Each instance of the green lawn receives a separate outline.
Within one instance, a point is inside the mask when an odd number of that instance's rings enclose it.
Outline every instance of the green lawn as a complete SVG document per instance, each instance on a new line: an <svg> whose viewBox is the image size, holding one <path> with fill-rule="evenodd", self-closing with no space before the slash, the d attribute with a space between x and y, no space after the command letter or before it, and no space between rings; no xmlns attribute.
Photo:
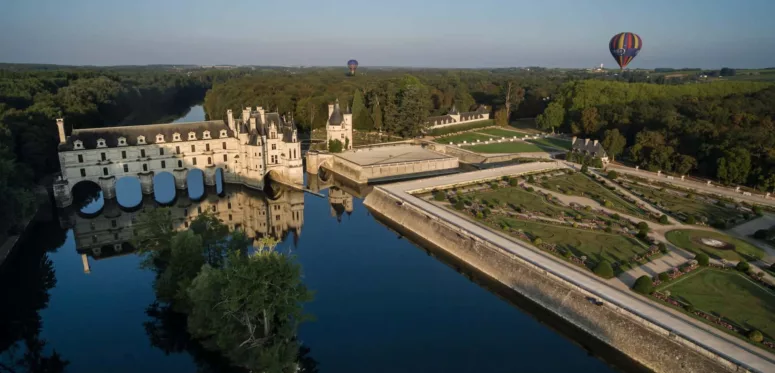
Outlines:
<svg viewBox="0 0 775 373"><path fill-rule="evenodd" d="M488 129L478 130L474 132L488 134L494 136L498 139L502 137L511 138L514 136L517 136L517 138L521 138L527 135L525 133L499 128L486 128Z"/></svg>
<svg viewBox="0 0 775 373"><path fill-rule="evenodd" d="M576 256L586 255L590 259L598 262L602 260L617 261L627 261L634 255L644 253L647 249L644 245L634 239L615 234L611 234L531 221L525 221L499 215L494 217L498 225L505 224L514 229L520 229L531 237L540 237L544 242L556 244L559 248L571 250Z"/></svg>
<svg viewBox="0 0 775 373"><path fill-rule="evenodd" d="M493 139L491 136L470 132L457 135L442 137L436 141L443 144L447 144L450 142L457 144L459 144L465 141L469 143L476 142L476 140L485 141Z"/></svg>
<svg viewBox="0 0 775 373"><path fill-rule="evenodd" d="M516 120L509 123L509 126L515 128L520 129L524 129L529 130L538 131L537 128L534 118L521 118Z"/></svg>
<svg viewBox="0 0 775 373"><path fill-rule="evenodd" d="M672 296L678 299L691 304L697 309L723 318L745 329L757 329L770 338L775 338L775 294L750 280L743 275L735 271L724 271L713 269L703 269L699 273L693 274L669 284L660 290L666 289L670 291Z"/></svg>
<svg viewBox="0 0 775 373"><path fill-rule="evenodd" d="M507 142L491 144L470 146L464 148L472 151L482 153L516 153L539 152L544 152L545 150L535 145L521 141L516 141L514 142Z"/></svg>
<svg viewBox="0 0 775 373"><path fill-rule="evenodd" d="M750 260L752 258L761 258L766 254L764 250L746 242L715 231L706 231L698 230L682 229L680 230L672 230L666 233L666 238L675 245L695 253L703 252L714 258L725 259L732 261L738 261L742 259ZM706 238L715 239L733 245L735 248L726 249L716 248L706 245L699 241L702 238Z"/></svg>
<svg viewBox="0 0 775 373"><path fill-rule="evenodd" d="M520 187L506 187L494 190L490 190L468 193L465 195L481 200L485 200L492 201L496 199L501 203L505 203L520 207L529 211L541 212L549 216L554 217L558 216L562 211L573 215L577 214L572 209L552 204L546 201L544 197L524 190Z"/></svg>
<svg viewBox="0 0 775 373"><path fill-rule="evenodd" d="M660 202L660 205L676 214L691 215L698 219L703 218L707 221L712 221L718 219L726 220L739 217L741 213L732 208L719 206L701 201L697 197L693 198L686 197L669 192L646 186L633 184L627 184L635 191L642 194L646 197ZM679 191L682 195L686 195L686 192Z"/></svg>
<svg viewBox="0 0 775 373"><path fill-rule="evenodd" d="M568 140L556 138L540 138L538 139L526 140L536 144L560 149L569 150L571 149L571 142Z"/></svg>
<svg viewBox="0 0 775 373"><path fill-rule="evenodd" d="M609 208L634 216L643 218L649 216L648 212L626 201L612 191L594 181L584 174L576 171L575 173L567 175L550 177L546 182L550 189L564 194L584 196L592 199L602 204L609 200L613 205ZM539 185L543 184L543 180L539 178L535 181Z"/></svg>

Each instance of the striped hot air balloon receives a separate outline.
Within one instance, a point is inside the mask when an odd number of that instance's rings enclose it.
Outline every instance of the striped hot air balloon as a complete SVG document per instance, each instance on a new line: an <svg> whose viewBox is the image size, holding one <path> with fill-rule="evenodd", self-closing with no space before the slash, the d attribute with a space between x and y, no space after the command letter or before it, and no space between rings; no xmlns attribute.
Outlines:
<svg viewBox="0 0 775 373"><path fill-rule="evenodd" d="M625 68L638 54L642 47L643 43L641 38L636 34L629 32L625 32L614 35L609 43L610 52L613 57L621 69Z"/></svg>

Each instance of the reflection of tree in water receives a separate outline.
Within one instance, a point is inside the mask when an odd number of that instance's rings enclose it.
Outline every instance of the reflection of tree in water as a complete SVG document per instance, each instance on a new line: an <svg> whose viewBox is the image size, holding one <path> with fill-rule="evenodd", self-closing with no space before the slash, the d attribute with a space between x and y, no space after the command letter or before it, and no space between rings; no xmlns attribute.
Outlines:
<svg viewBox="0 0 775 373"><path fill-rule="evenodd" d="M309 350L301 347L296 338L298 324L304 320L301 304L312 298L301 280L301 268L293 258L271 249L277 242L271 239L265 242L270 249L260 249L249 254L252 240L240 231L230 232L214 215L204 214L197 217L187 231L174 232L167 209L157 209L146 214L139 223L141 239L134 244L145 254L145 265L157 273L154 286L158 302L148 307L147 312L153 319L144 325L152 344L169 353L186 351L192 355L202 371L246 371L277 372L316 371L314 360L306 356Z"/></svg>
<svg viewBox="0 0 775 373"><path fill-rule="evenodd" d="M73 198L72 207L75 211L79 211L93 202L97 201L100 197L101 187L95 183L88 181L82 181L75 185L72 190L72 196Z"/></svg>
<svg viewBox="0 0 775 373"><path fill-rule="evenodd" d="M42 323L39 311L48 306L49 296L48 291L56 285L55 271L47 253L61 246L66 238L65 233L56 222L38 224L10 262L4 264L3 273L0 274L0 284L6 284L0 287L0 372L63 372L68 363L54 350L49 355L45 353L46 341L40 338ZM43 231L46 234L35 234Z"/></svg>

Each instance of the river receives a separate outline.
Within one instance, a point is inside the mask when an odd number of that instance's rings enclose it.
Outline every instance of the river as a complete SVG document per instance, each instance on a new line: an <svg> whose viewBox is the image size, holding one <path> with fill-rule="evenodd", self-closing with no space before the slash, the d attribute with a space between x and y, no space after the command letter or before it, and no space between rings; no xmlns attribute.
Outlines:
<svg viewBox="0 0 775 373"><path fill-rule="evenodd" d="M225 193L255 209L277 205L285 214L261 229L285 237L279 247L293 251L302 265L305 285L314 291L314 300L304 307L313 319L302 324L298 336L321 372L613 372L613 368L578 344L586 345L610 362L617 360L616 355L551 317L498 285L465 270L463 265L414 245L374 219L358 197L349 196L342 188L321 188L322 197L290 191L273 201L259 192L228 186ZM27 353L28 359L52 365L52 353L69 362L65 372L196 372L200 357L175 341L169 330L158 327L161 321L148 307L154 304L153 273L140 267L140 259L127 248L98 247L104 237L91 234L118 214L125 217L154 207L154 201L144 200L132 183L119 183L117 190L119 205L139 207L119 209L117 205L97 199L78 214L61 212L50 222L40 222L2 275L1 317L0 362L8 366ZM160 179L155 199L183 212L183 203L202 206L218 205L220 197L214 191L196 190L175 198L173 186L163 187ZM118 226L105 230L116 236L131 231L131 220L119 220ZM184 117L186 121L205 119L201 106L196 106ZM240 220L237 209L218 209L221 218ZM631 370L626 363L618 368Z"/></svg>

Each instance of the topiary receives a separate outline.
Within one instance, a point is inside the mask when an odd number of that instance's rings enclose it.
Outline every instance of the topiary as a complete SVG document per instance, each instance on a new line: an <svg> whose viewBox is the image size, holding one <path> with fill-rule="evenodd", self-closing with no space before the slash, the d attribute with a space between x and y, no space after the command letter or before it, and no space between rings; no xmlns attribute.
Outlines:
<svg viewBox="0 0 775 373"><path fill-rule="evenodd" d="M647 223L643 221L642 221L638 223L637 226L638 229L643 231L644 229L647 233L649 228L649 227Z"/></svg>
<svg viewBox="0 0 775 373"><path fill-rule="evenodd" d="M700 253L696 255L694 259L697 260L698 264L701 266L708 266L709 264L709 257L707 254L703 253Z"/></svg>
<svg viewBox="0 0 775 373"><path fill-rule="evenodd" d="M755 205L754 207L753 205L752 211L758 216L762 216L763 214L763 212L761 206L757 205Z"/></svg>
<svg viewBox="0 0 775 373"><path fill-rule="evenodd" d="M759 343L763 341L763 336L761 332L755 329L748 332L747 336L750 340L754 342Z"/></svg>
<svg viewBox="0 0 775 373"><path fill-rule="evenodd" d="M614 275L613 269L611 265L607 260L603 260L596 265L593 271L595 274L603 278L608 279L612 278Z"/></svg>
<svg viewBox="0 0 775 373"><path fill-rule="evenodd" d="M692 215L688 215L685 221L688 224L696 224L696 218Z"/></svg>
<svg viewBox="0 0 775 373"><path fill-rule="evenodd" d="M465 206L464 202L461 200L457 200L457 201L454 206L454 208L458 210L462 210Z"/></svg>
<svg viewBox="0 0 775 373"><path fill-rule="evenodd" d="M670 278L667 272L662 272L658 274L659 281L666 282L670 280Z"/></svg>
<svg viewBox="0 0 775 373"><path fill-rule="evenodd" d="M437 201L441 201L445 200L446 197L444 193L440 191L436 191L434 194L434 199Z"/></svg>
<svg viewBox="0 0 775 373"><path fill-rule="evenodd" d="M608 172L607 176L608 178L613 180L617 178L618 176L617 172L612 170Z"/></svg>
<svg viewBox="0 0 775 373"><path fill-rule="evenodd" d="M614 204L610 201L606 200L604 203L604 206L607 208L613 208L614 206Z"/></svg>
<svg viewBox="0 0 775 373"><path fill-rule="evenodd" d="M744 273L747 273L750 269L750 264L744 260L742 260L736 264L736 269Z"/></svg>
<svg viewBox="0 0 775 373"><path fill-rule="evenodd" d="M509 181L509 185L513 187L518 185L519 182L517 178L511 178Z"/></svg>
<svg viewBox="0 0 775 373"><path fill-rule="evenodd" d="M668 249L665 243L661 242L658 245L658 247L659 251L665 254L668 253Z"/></svg>
<svg viewBox="0 0 775 373"><path fill-rule="evenodd" d="M663 224L667 224L669 223L669 219L668 219L667 215L663 214L659 219L659 223Z"/></svg>
<svg viewBox="0 0 775 373"><path fill-rule="evenodd" d="M647 295L653 292L653 284L652 279L648 276L645 275L638 278L634 284L632 289L636 292L642 294Z"/></svg>
<svg viewBox="0 0 775 373"><path fill-rule="evenodd" d="M543 242L541 238L540 237L536 237L533 241L532 243L536 246L540 246Z"/></svg>
<svg viewBox="0 0 775 373"><path fill-rule="evenodd" d="M583 166L582 164L581 171L583 173L587 173L588 171L588 167L585 163Z"/></svg>
<svg viewBox="0 0 775 373"><path fill-rule="evenodd" d="M695 307L691 304L687 304L685 307L685 310L690 313L694 313L696 311Z"/></svg>

